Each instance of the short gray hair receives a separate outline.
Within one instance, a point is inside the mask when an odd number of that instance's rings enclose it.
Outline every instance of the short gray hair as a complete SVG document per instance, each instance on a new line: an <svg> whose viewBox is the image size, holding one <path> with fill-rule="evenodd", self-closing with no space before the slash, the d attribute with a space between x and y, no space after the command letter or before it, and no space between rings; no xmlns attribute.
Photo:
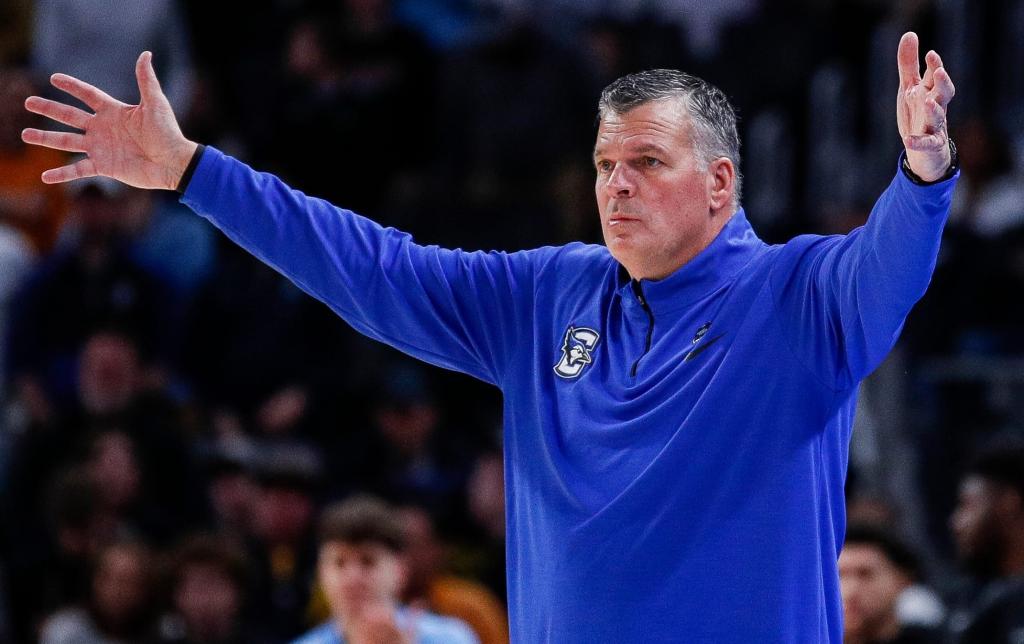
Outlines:
<svg viewBox="0 0 1024 644"><path fill-rule="evenodd" d="M602 120L610 114L622 115L634 108L652 101L672 98L681 99L690 117L692 128L692 144L703 163L708 164L716 158L725 157L731 160L736 169L734 197L734 207L740 203L742 179L739 169L740 161L740 144L737 127L737 115L727 97L720 89L698 77L677 70L655 69L631 74L618 78L603 90L598 103L598 117Z"/></svg>

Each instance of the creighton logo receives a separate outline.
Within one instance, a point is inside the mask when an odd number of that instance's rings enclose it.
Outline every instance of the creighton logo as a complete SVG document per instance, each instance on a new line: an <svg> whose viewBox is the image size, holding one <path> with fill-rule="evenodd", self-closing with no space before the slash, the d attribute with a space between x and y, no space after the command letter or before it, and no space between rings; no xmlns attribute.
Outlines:
<svg viewBox="0 0 1024 644"><path fill-rule="evenodd" d="M556 374L563 378L570 379L578 377L585 367L593 361L592 352L599 340L599 334L592 329L570 325L566 332L562 348L562 357L554 367Z"/></svg>

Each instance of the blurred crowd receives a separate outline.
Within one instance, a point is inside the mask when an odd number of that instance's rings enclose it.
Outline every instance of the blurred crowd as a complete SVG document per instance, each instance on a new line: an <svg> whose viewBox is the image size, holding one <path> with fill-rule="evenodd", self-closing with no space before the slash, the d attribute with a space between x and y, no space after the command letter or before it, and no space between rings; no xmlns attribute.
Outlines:
<svg viewBox="0 0 1024 644"><path fill-rule="evenodd" d="M39 173L67 162L67 155L21 144L20 130L42 124L21 106L28 94L56 95L45 79L56 70L76 75L126 102L136 102L133 62L147 48L187 137L217 147L306 191L443 246L510 250L577 240L600 242L590 163L598 92L615 77L643 68L675 67L720 85L740 111L747 215L767 242L781 242L800 232L843 233L860 224L895 172L900 145L893 112L898 37L910 28L942 55L958 89L949 116L963 171L932 287L911 315L894 357L864 396L872 446L854 445L848 487L851 528L840 563L849 642L1024 642L1024 235L1024 74L1024 1L884 0L604 0L584 3L567 0L145 0L8 0L0 6L0 545L0 642L286 642L338 612L317 565L330 543L316 533L324 508L365 493L377 496L372 512L401 527L401 540L379 537L408 571L395 595L404 605L462 619L484 644L506 641L501 396L479 382L417 364L363 338L279 275L238 249L169 194L147 193L98 178L58 187L41 184Z"/></svg>

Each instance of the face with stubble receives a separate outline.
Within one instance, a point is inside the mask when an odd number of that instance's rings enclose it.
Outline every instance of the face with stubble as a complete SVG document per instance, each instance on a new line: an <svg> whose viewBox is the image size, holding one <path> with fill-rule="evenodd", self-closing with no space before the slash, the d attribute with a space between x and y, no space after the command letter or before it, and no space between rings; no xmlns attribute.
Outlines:
<svg viewBox="0 0 1024 644"><path fill-rule="evenodd" d="M733 212L732 195L735 172L732 162L724 157L705 163L694 148L690 118L682 101L675 99L660 99L636 106L624 114L607 113L600 123L594 153L596 175L595 190L605 242L611 253L627 270L634 279L662 279L689 261L714 240Z"/></svg>

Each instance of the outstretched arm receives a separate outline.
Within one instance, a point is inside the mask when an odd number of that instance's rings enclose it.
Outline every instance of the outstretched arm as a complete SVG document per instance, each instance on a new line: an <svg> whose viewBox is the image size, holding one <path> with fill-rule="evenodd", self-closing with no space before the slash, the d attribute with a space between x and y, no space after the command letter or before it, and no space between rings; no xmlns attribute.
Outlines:
<svg viewBox="0 0 1024 644"><path fill-rule="evenodd" d="M909 310L924 293L931 278L954 186L945 112L954 92L953 83L934 50L927 53L924 77L919 72L917 35L909 32L902 37L897 54L900 82L897 94L897 125L906 149L906 158L912 176L900 171L876 203L866 225L844 236L803 236L787 244L773 272L772 288L797 352L826 385L840 390L854 385L876 367L895 344Z"/></svg>
<svg viewBox="0 0 1024 644"><path fill-rule="evenodd" d="M78 132L47 131L30 128L23 131L22 138L27 143L75 153L86 153L86 157L71 164L48 170L41 175L44 183L60 183L93 176L107 176L138 188L175 189L198 145L184 137L153 69L151 52L144 52L138 59L135 70L141 98L139 105L129 105L116 100L98 88L65 74L54 74L50 80L54 86L78 99L94 111L90 113L75 107L36 96L28 97L25 103L26 109L82 131Z"/></svg>
<svg viewBox="0 0 1024 644"><path fill-rule="evenodd" d="M513 253L470 253L416 245L409 236L291 189L273 175L259 173L214 149L206 147L181 200L225 232L234 241L330 307L360 332L436 365L458 370L500 386L508 363L530 331L534 278L548 250ZM52 84L85 102L95 113L37 97L26 100L27 109L83 131L70 133L28 129L23 132L25 142L88 155L75 163L44 172L42 181L53 184L101 174L140 188L176 189L199 146L183 136L153 70L148 51L140 56L135 69L142 97L139 105L124 105L93 86L66 75L54 74Z"/></svg>

